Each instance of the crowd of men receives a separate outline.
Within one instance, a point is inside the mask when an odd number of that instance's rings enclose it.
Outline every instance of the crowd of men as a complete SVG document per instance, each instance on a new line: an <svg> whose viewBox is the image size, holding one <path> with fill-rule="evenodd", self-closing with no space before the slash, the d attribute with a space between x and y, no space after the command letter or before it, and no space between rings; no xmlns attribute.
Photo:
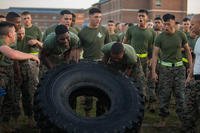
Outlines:
<svg viewBox="0 0 200 133"><path fill-rule="evenodd" d="M0 109L0 132L13 132L19 128L18 121L20 114L20 99L22 102L23 110L28 119L28 123L30 127L34 125L33 110L33 96L40 78L46 71L64 63L77 62L82 58L89 60L99 61L100 60L109 66L121 72L130 77L134 78L138 84L140 93L143 93L146 105L146 109L155 113L157 102L159 103L159 113L160 121L157 126L162 127L166 127L166 120L170 113L169 108L170 100L173 95L176 102L176 112L180 121L183 133L195 133L196 123L197 119L200 118L200 61L199 57L200 53L200 15L195 15L192 19L186 18L183 19L181 28L177 26L174 14L166 14L161 17L156 17L153 21L149 21L147 10L142 9L138 11L138 24L120 23L116 23L112 20L108 21L106 26L101 25L102 16L101 11L97 8L91 8L89 11L89 21L88 25L78 29L75 23L75 15L67 10L61 10L60 15L59 22L47 28L43 34L39 28L32 24L32 20L31 13L26 11L19 15L15 12L9 12L5 17L0 14ZM85 115L90 117L90 113L93 103L93 98L88 96L84 98ZM98 108L101 105L97 105L97 116L104 113L106 109L99 111Z"/></svg>

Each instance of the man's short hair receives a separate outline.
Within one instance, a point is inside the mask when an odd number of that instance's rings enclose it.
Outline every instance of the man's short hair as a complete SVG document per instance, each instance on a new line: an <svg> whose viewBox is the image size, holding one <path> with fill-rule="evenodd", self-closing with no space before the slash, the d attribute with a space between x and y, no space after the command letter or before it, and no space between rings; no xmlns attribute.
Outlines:
<svg viewBox="0 0 200 133"><path fill-rule="evenodd" d="M62 15L67 14L72 15L72 14L69 10L65 9L66 10L62 10L60 13L60 15Z"/></svg>
<svg viewBox="0 0 200 133"><path fill-rule="evenodd" d="M5 16L4 15L0 15L0 18L5 18Z"/></svg>
<svg viewBox="0 0 200 133"><path fill-rule="evenodd" d="M184 22L191 21L189 17L188 19L187 17L182 20Z"/></svg>
<svg viewBox="0 0 200 133"><path fill-rule="evenodd" d="M15 27L14 26L14 24L6 21L2 21L4 22L0 22L0 36L4 36L8 34L9 32L9 28Z"/></svg>
<svg viewBox="0 0 200 133"><path fill-rule="evenodd" d="M108 20L107 23L115 23L114 20Z"/></svg>
<svg viewBox="0 0 200 133"><path fill-rule="evenodd" d="M167 14L163 15L163 21L166 22L171 20L175 20L175 16L172 14Z"/></svg>
<svg viewBox="0 0 200 133"><path fill-rule="evenodd" d="M96 13L101 13L101 10L98 8L91 8L89 11L89 15L92 15Z"/></svg>
<svg viewBox="0 0 200 133"><path fill-rule="evenodd" d="M163 21L161 17L157 17L153 20L158 20Z"/></svg>
<svg viewBox="0 0 200 133"><path fill-rule="evenodd" d="M124 51L124 48L122 43L117 42L113 44L111 48L111 52L112 54L117 55Z"/></svg>
<svg viewBox="0 0 200 133"><path fill-rule="evenodd" d="M141 9L137 12L140 13L145 13L147 16L149 14L147 10L145 9Z"/></svg>
<svg viewBox="0 0 200 133"><path fill-rule="evenodd" d="M55 29L55 31L56 35L60 35L70 31L68 29L65 25L58 25Z"/></svg>
<svg viewBox="0 0 200 133"><path fill-rule="evenodd" d="M25 11L20 14L22 15L31 15L31 13L27 11Z"/></svg>
<svg viewBox="0 0 200 133"><path fill-rule="evenodd" d="M6 20L8 21L12 21L16 18L19 18L21 16L15 12L8 12L8 14L6 16Z"/></svg>

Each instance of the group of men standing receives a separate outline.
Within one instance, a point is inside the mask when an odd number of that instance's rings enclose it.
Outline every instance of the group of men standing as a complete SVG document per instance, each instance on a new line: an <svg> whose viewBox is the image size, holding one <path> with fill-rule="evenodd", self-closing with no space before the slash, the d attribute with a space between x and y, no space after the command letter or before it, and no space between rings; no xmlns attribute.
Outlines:
<svg viewBox="0 0 200 133"><path fill-rule="evenodd" d="M9 12L6 17L6 21L0 23L0 87L0 130L13 130L16 126L9 128L4 128L10 125L10 119L13 118L16 122L20 114L19 101L22 96L22 103L25 115L27 116L31 126L33 122L33 96L40 77L48 70L52 69L63 63L78 62L80 58L97 61L101 60L109 66L120 71L126 75L134 78L139 86L139 91L144 94L144 99L148 102L148 107L151 111L155 111L154 103L157 99L159 102L159 111L160 121L158 126L163 127L166 125L166 119L169 114L169 105L172 92L176 102L176 112L183 126L183 132L195 132L194 127L195 120L193 118L199 110L200 97L199 84L200 77L199 58L199 40L195 42L200 34L200 16L196 15L192 20L186 19L183 20L183 31L176 28L175 16L171 14L165 14L163 18L157 17L154 21L155 25L154 28L147 28L148 16L148 11L143 9L138 11L138 21L137 25L121 24L121 32L115 30L115 24L113 20L108 21L108 28L101 25L102 16L101 11L97 8L91 8L89 11L89 24L80 30L74 27L73 22L74 18L74 14L67 10L61 10L60 15L59 22L46 30L43 35L37 26L33 25L30 12L23 12L21 16L14 12ZM85 97L84 102L86 116L90 116L90 111L92 107L93 99L90 97ZM100 115L107 110L103 108L102 112L97 110L97 115ZM196 55L195 62L192 58L191 52ZM102 106L100 102L96 107ZM191 23L192 28L188 27ZM186 74L188 77L186 81ZM22 18L23 26L21 23ZM192 80L194 74L194 79Z"/></svg>

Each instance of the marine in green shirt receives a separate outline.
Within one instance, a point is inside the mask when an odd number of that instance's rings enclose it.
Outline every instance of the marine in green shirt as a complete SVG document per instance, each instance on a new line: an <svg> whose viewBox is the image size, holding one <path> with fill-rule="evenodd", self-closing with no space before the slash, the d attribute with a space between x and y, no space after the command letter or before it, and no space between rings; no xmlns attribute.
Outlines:
<svg viewBox="0 0 200 133"><path fill-rule="evenodd" d="M107 28L110 36L111 42L119 42L120 40L120 39L117 33L115 33L115 28L116 30L115 24L113 20L109 20L107 24Z"/></svg>
<svg viewBox="0 0 200 133"><path fill-rule="evenodd" d="M103 46L102 50L104 54L104 56L102 60L104 63L113 69L114 69L121 72L126 75L133 78L137 83L139 86L139 90L143 95L144 91L144 80L145 76L143 72L141 64L139 60L133 47L127 44L123 44L118 42L112 42Z"/></svg>
<svg viewBox="0 0 200 133"><path fill-rule="evenodd" d="M159 84L159 93L158 95L160 103L160 112L159 110L160 121L157 125L160 127L165 127L166 125L166 118L168 117L169 113L169 108L170 98L173 92L173 94L176 100L176 112L180 121L182 121L183 115L184 92L185 83L184 82L186 78L185 73L185 69L183 65L182 58L181 48L183 47L186 51L189 63L189 69L193 68L192 67L192 59L186 36L182 31L176 30L175 20L175 16L171 14L166 14L163 16L164 26L164 31L160 34L158 36L155 42L154 51L153 49L152 68L152 79ZM159 51L161 53L159 57L160 57L159 76L159 82L158 80L158 76L156 72L156 68Z"/></svg>
<svg viewBox="0 0 200 133"><path fill-rule="evenodd" d="M138 25L129 27L126 33L126 35L123 42L127 44L129 44L135 48L137 54L149 54L147 55L151 57L153 44L154 44L155 36L156 35L155 33L152 29L148 29L147 26L148 15L148 11L142 9L138 11Z"/></svg>
<svg viewBox="0 0 200 133"><path fill-rule="evenodd" d="M56 66L69 61L69 60L73 60L77 61L80 57L80 54L78 49L80 45L79 39L77 35L73 33L68 31L67 27L63 25L58 25L55 30L55 33L51 33L46 39L44 43L43 48L41 52L41 59L46 66L50 69L51 69ZM72 55L72 51L73 53L73 57L69 56Z"/></svg>
<svg viewBox="0 0 200 133"><path fill-rule="evenodd" d="M60 12L60 16L59 23L51 26L52 27L47 28L44 33L43 36L42 40L45 41L46 37L51 33L54 32L57 25L65 25L69 30L71 32L75 33L77 36L78 34L77 30L70 26L72 26L72 17L73 19L72 13L68 10L63 10Z"/></svg>
<svg viewBox="0 0 200 133"><path fill-rule="evenodd" d="M111 61L116 62L120 59L119 64L122 64L122 66L125 66L125 70L127 66L128 67L135 65L133 64L136 64L137 60L137 56L135 51L134 48L127 44L125 44L114 42L110 42L112 43L109 43L103 46L102 50L104 54L103 62L104 61L106 63L113 62ZM114 53L112 53L112 49L113 51L117 51L116 54L117 55L118 53L117 52L122 52L122 54L118 59L118 56L116 60L112 58ZM123 46L120 46L121 45Z"/></svg>
<svg viewBox="0 0 200 133"><path fill-rule="evenodd" d="M32 44L30 45L32 45L30 53L31 52L36 54L36 53L38 54L40 49L38 48L42 48L42 44L43 45L41 41L42 41L42 33L40 29L36 26L32 24L32 20L31 13L26 11L21 14L23 25L24 23L25 31L25 35L26 37L30 37L34 40L30 41ZM33 44L34 43L36 44Z"/></svg>
<svg viewBox="0 0 200 133"><path fill-rule="evenodd" d="M96 8L91 8L89 12L89 26L84 27L79 33L78 35L80 39L81 45L82 50L83 48L83 58L87 59L96 60L101 59L103 55L101 49L103 46L105 44L110 42L110 39L109 34L106 28L100 25L101 19L102 19L102 15L100 10Z"/></svg>

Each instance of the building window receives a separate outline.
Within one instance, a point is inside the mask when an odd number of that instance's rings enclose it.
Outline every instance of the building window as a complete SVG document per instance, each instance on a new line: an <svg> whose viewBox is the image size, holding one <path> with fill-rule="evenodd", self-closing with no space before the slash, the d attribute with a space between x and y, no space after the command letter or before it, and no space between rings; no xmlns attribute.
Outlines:
<svg viewBox="0 0 200 133"><path fill-rule="evenodd" d="M161 0L156 0L156 6L159 6L160 8L161 4Z"/></svg>

